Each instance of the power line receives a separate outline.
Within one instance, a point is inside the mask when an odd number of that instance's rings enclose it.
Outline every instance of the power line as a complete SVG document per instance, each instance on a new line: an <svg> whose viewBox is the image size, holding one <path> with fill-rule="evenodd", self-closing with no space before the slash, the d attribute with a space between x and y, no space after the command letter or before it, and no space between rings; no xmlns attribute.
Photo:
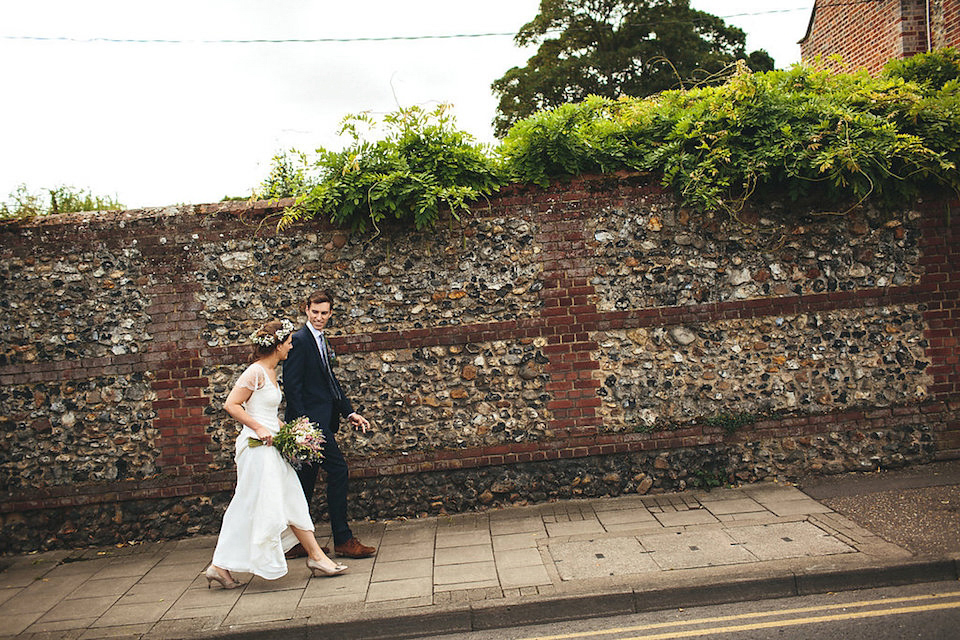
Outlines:
<svg viewBox="0 0 960 640"><path fill-rule="evenodd" d="M447 39L489 37L494 36L512 36L516 34L512 33L488 33L466 34L398 36L343 38L268 39L263 38L251 39L143 39L98 37L82 38L63 36L19 36L1 35L0 39L15 40L48 41L58 41L88 43L102 42L109 43L187 44L246 44L331 43L405 40Z"/></svg>
<svg viewBox="0 0 960 640"><path fill-rule="evenodd" d="M251 39L146 39L95 37L85 38L65 36L0 35L0 39L25 41L90 43L153 44L300 44L400 41L444 39L482 38L489 37L514 37L516 32L489 32L486 33L426 35L338 38L298 38L276 39L261 38ZM733 14L725 16L717 16L723 19L757 16L808 10L805 6L791 9L768 10L757 12ZM856 3L874 0L854 0L851 4Z"/></svg>

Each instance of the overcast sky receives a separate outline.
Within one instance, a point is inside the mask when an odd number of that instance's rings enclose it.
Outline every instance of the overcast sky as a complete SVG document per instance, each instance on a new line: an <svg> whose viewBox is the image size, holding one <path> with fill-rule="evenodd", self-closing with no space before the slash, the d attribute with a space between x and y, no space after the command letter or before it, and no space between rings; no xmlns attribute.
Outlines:
<svg viewBox="0 0 960 640"><path fill-rule="evenodd" d="M346 3L315 0L168 0L150 3L127 0L4 0L0 5L0 84L4 92L0 122L0 201L22 182L32 191L64 185L113 196L130 208L219 201L224 196L248 196L267 174L273 154L286 149L343 148L335 133L344 115L366 111L381 115L402 106L451 103L459 126L482 142L494 142L491 124L497 106L489 85L513 66L522 66L534 51L517 49L511 36L538 13L539 0L355 0ZM782 69L800 60L797 42L804 34L814 0L692 0L692 6L722 17L747 32L747 50L766 49ZM216 42L228 40L330 39L334 42L244 44ZM510 35L370 41L366 38L492 34ZM177 40L182 42L110 42L114 40Z"/></svg>

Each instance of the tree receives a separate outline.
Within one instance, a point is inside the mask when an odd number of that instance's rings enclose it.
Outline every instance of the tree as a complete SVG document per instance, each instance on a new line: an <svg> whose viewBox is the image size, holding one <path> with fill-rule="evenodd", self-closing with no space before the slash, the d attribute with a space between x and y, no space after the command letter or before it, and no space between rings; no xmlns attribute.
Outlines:
<svg viewBox="0 0 960 640"><path fill-rule="evenodd" d="M497 137L503 137L513 123L540 110L582 100L591 95L616 98L622 95L643 97L668 89L708 82L736 59L746 59L748 66L757 71L773 70L773 59L762 50L746 55L744 31L727 25L719 17L689 8L689 0L541 0L539 14L518 32L514 40L520 47L540 42L539 49L522 68L514 67L491 86L500 102L494 124Z"/></svg>
<svg viewBox="0 0 960 640"><path fill-rule="evenodd" d="M52 189L44 189L46 194L31 192L25 184L20 184L9 194L7 202L0 202L0 218L24 218L42 215L87 211L99 211L123 209L124 205L109 196L97 196L86 190L61 185Z"/></svg>

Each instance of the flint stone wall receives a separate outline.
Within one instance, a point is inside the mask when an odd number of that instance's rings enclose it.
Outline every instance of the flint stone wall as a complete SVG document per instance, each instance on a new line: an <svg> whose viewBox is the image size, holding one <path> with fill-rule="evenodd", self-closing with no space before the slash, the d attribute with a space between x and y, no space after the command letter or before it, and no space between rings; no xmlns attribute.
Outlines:
<svg viewBox="0 0 960 640"><path fill-rule="evenodd" d="M0 226L0 309L0 490L0 547L19 550L215 532L234 483L233 443L238 428L222 411L223 400L248 359L247 336L268 317L288 317L300 323L299 302L313 288L329 287L339 295L332 332L340 379L375 431L340 435L353 472L352 517L384 518L457 511L560 498L646 492L920 463L960 453L958 410L958 245L945 202L924 203L893 214L867 210L847 216L807 217L775 207L742 213L739 225L688 211L643 176L604 177L537 188L510 187L460 222L450 221L429 234L393 229L363 236L307 222L278 233L273 222L284 203L226 204L53 218Z"/></svg>

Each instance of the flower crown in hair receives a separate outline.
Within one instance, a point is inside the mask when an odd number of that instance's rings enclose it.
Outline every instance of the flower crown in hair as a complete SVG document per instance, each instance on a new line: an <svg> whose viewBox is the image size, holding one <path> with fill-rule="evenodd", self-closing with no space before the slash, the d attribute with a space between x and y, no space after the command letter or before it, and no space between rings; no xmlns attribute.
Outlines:
<svg viewBox="0 0 960 640"><path fill-rule="evenodd" d="M281 320L282 326L275 333L263 333L255 332L249 337L252 342L264 348L270 348L285 341L288 336L294 331L295 327L293 323L287 319Z"/></svg>

